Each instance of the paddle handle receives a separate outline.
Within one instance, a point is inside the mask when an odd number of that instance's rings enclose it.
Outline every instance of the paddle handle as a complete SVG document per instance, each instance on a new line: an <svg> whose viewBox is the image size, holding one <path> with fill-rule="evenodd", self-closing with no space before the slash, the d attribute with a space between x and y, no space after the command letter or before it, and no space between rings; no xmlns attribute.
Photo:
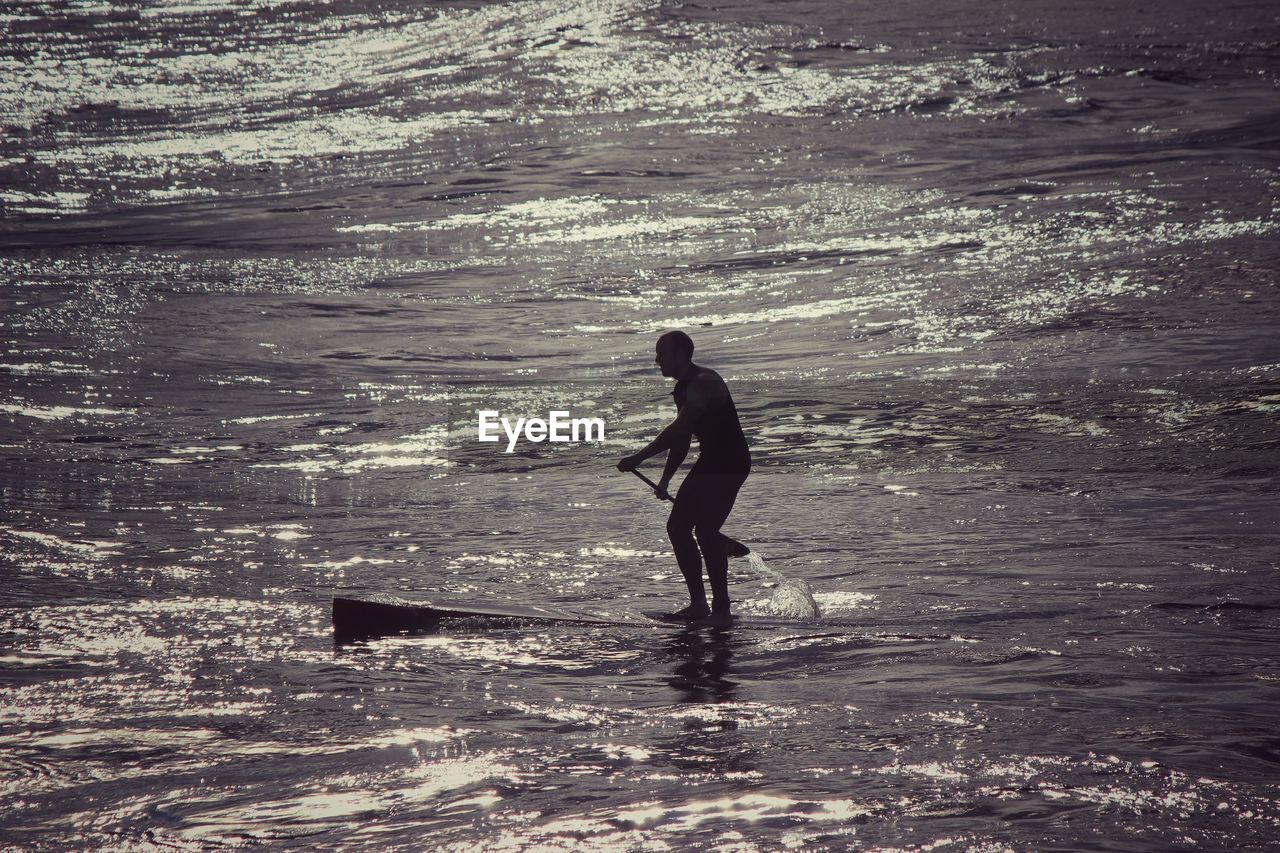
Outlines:
<svg viewBox="0 0 1280 853"><path fill-rule="evenodd" d="M656 491L660 491L664 494L664 499L674 503L674 499L663 489L643 474L637 470L632 469L631 473L635 474L640 479L651 487Z"/></svg>

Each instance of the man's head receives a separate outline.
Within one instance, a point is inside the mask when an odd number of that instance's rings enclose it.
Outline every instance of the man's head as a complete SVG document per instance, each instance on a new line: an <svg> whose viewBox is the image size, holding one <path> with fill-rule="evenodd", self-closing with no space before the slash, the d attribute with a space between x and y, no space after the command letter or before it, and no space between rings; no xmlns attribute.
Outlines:
<svg viewBox="0 0 1280 853"><path fill-rule="evenodd" d="M666 333L659 338L656 345L656 362L660 369L663 376L675 378L680 378L687 370L692 361L694 346L692 339L682 331L672 331Z"/></svg>

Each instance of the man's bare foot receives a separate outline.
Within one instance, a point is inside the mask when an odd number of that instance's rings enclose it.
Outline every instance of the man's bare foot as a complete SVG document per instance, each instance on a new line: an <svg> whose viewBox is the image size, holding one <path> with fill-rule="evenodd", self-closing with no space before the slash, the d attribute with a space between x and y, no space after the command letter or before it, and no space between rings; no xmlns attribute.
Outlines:
<svg viewBox="0 0 1280 853"><path fill-rule="evenodd" d="M669 613L664 614L660 617L662 621L671 622L695 622L707 618L710 614L709 608L705 605L700 606L691 604L683 609Z"/></svg>
<svg viewBox="0 0 1280 853"><path fill-rule="evenodd" d="M728 627L732 625L733 617L729 612L719 611L717 612L711 612L704 616L696 620L693 624L700 627Z"/></svg>

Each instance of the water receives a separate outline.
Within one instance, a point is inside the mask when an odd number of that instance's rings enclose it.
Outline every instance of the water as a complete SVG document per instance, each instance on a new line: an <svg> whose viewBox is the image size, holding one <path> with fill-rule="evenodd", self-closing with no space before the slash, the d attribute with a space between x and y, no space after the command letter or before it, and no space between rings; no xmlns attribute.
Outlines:
<svg viewBox="0 0 1280 853"><path fill-rule="evenodd" d="M317 848L444 849L1236 849L1277 845L1277 581L1280 361L1276 187L1280 23L1271 4L872 4L440 3L215 3L8 3L0 49L0 307L5 338L0 360L0 838L13 847L50 849L285 842ZM669 418L669 386L651 366L657 331L688 329L703 360L728 378L755 452L755 468L724 530L812 589L823 618L778 630L678 631L652 627L463 631L334 647L328 622L331 596L378 592L635 611L680 605L681 587L651 491L612 469ZM604 443L502 447L473 441L477 410L536 416L560 407L607 420ZM737 560L731 586L740 613L769 613L775 589Z"/></svg>

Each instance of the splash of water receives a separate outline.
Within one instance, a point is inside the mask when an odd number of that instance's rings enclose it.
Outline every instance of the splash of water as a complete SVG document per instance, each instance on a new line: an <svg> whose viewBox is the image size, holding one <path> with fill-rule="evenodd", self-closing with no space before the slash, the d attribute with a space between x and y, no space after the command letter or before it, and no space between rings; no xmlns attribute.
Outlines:
<svg viewBox="0 0 1280 853"><path fill-rule="evenodd" d="M757 552L753 551L748 555L749 564L757 574L775 583L776 587L769 603L770 610L779 616L801 620L816 620L820 614L819 608L813 596L811 588L804 580L788 578L771 568Z"/></svg>

